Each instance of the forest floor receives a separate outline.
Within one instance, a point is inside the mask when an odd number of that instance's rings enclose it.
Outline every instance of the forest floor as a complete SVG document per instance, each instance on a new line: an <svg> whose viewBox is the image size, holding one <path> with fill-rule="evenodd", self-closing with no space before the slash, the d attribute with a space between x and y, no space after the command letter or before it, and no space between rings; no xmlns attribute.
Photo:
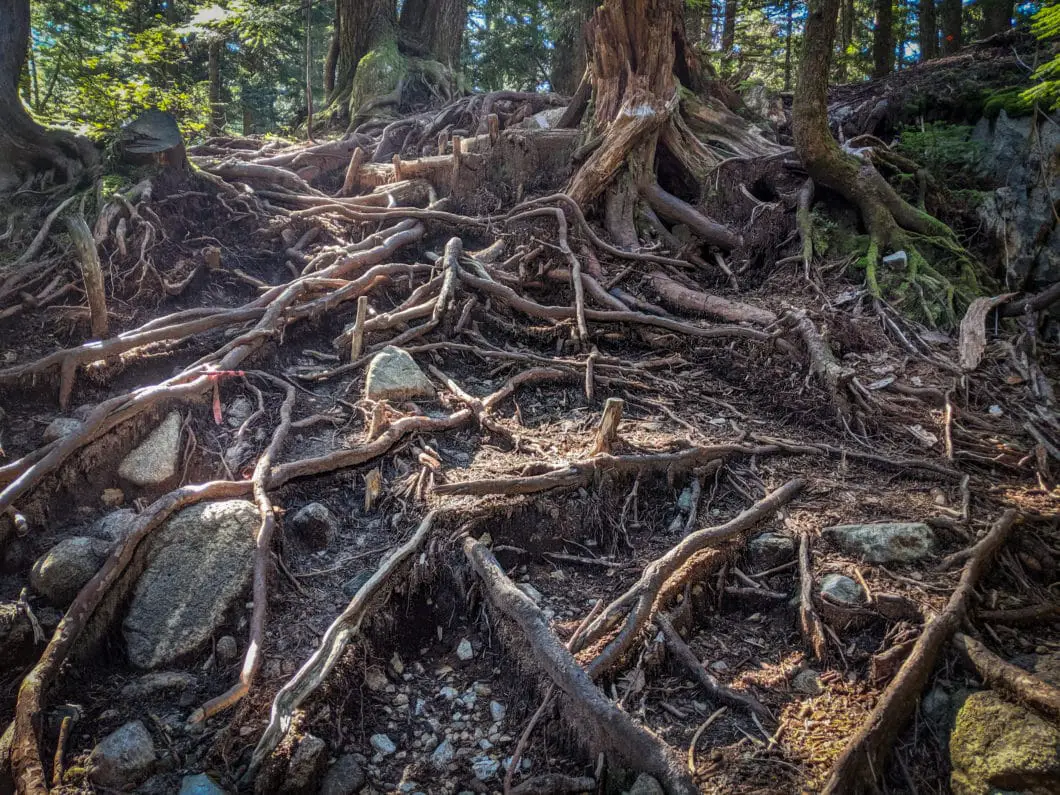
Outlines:
<svg viewBox="0 0 1060 795"><path fill-rule="evenodd" d="M1060 655L1056 623L1010 626L1000 611L1054 603L1060 551L1054 473L1040 436L1058 438L1060 427L1033 390L1056 377L1056 352L1039 339L1036 361L1024 355L1020 328L1000 325L974 373L960 370L957 334L922 329L873 301L846 262L816 261L807 276L794 227L794 196L751 199L786 213L788 230L768 257L731 258L730 273L657 249L628 254L602 246L561 198L566 174L527 155L536 133L506 123L526 102L516 97L495 102L505 130L472 138L460 163L448 154L420 160L428 146L363 165L348 196L337 199L353 147L381 146L380 130L339 146L219 138L190 151L204 172L119 202L101 238L114 346L103 354L86 345L86 312L55 303L3 321L2 506L21 522L6 541L0 600L22 604L50 634L65 607L25 593L32 563L66 538L90 535L118 506L135 508L137 519L75 604L88 610L66 622L70 643L41 646L0 676L0 721L12 720L19 684L32 668L45 682L35 718L47 777L59 759L58 791L89 791L92 748L129 721L142 720L154 743L152 763L129 782L144 792L175 792L185 776L206 772L227 791L253 787L246 770L259 767L256 791L317 791L323 774L335 793L360 774L374 792L561 791L633 785L616 766L601 771L595 749L608 746L593 715L550 671L542 644L482 566L486 546L562 645L585 638L593 620L694 531L722 526L779 490L752 519L681 560L627 645L608 625L574 655L584 669L623 646L596 679L606 695L673 750L703 792L782 793L819 790L844 747L870 715L919 631L922 611L941 611L962 572L941 563L984 537L1008 507L1023 520L982 582L971 623L1001 657ZM193 713L238 681L254 620L249 597L238 598L199 648L164 668L179 675L164 681L127 661L120 618L145 562L133 553L174 508L197 500L193 486L210 482L207 496L256 500L276 517L275 554L259 553L268 602L256 675L244 699L202 722ZM947 792L951 770L944 745L948 717L916 708L883 773L890 792ZM934 543L924 555L877 564L820 532L830 525L924 522ZM120 463L171 410L180 413L179 464L171 478L141 487L118 475ZM405 348L431 382L436 394L378 402L366 396L367 364L388 344ZM718 325L652 290L657 272L696 292L759 309L759 322ZM323 642L335 659L277 735L267 730L277 693L321 670L308 662ZM830 344L845 372L838 397L816 373L797 326L802 312ZM947 700L980 681L947 646L924 690ZM604 403L623 400L621 421L607 453L596 448ZM571 288L567 242L591 279L619 302ZM860 592L846 604L820 593L823 579L848 576ZM350 333L359 295L369 296L364 341L352 362ZM314 533L291 520L309 502L329 509ZM350 643L343 651L329 629L353 599ZM697 673L682 663L666 625L673 624L700 666ZM41 441L57 416L81 420L66 437ZM799 625L808 610L823 621L823 649ZM282 432L270 466L255 466L277 429ZM435 205L452 180L472 189ZM706 670L723 693L703 690ZM560 208L520 219L520 209ZM765 531L789 540L749 541ZM61 732L70 704L79 718Z"/></svg>

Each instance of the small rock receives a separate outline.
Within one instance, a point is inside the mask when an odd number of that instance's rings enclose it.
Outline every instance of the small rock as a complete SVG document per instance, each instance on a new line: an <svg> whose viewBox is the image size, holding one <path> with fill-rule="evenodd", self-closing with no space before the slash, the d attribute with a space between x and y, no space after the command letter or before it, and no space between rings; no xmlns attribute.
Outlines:
<svg viewBox="0 0 1060 795"><path fill-rule="evenodd" d="M718 660L711 663L709 667L713 670L718 672L722 672L727 671L729 667L727 663L722 660Z"/></svg>
<svg viewBox="0 0 1060 795"><path fill-rule="evenodd" d="M390 738L384 734L375 734L370 737L370 745L378 752L384 755L388 755L392 754L397 750L396 746Z"/></svg>
<svg viewBox="0 0 1060 795"><path fill-rule="evenodd" d="M352 599L371 578L374 572L370 570L362 570L356 574L342 586L343 592L348 598Z"/></svg>
<svg viewBox="0 0 1060 795"><path fill-rule="evenodd" d="M324 549L329 545L335 534L338 524L337 520L330 510L320 502L311 502L299 509L290 519L290 527L308 547L315 550Z"/></svg>
<svg viewBox="0 0 1060 795"><path fill-rule="evenodd" d="M450 741L446 739L435 748L431 755L431 762L437 770L444 771L455 757L455 749Z"/></svg>
<svg viewBox="0 0 1060 795"><path fill-rule="evenodd" d="M92 527L90 532L93 536L113 542L121 542L132 530L138 515L136 511L130 508L123 508L109 513L100 518Z"/></svg>
<svg viewBox="0 0 1060 795"><path fill-rule="evenodd" d="M820 593L836 602L848 605L859 605L864 597L861 586L852 579L840 574L834 573L826 576L822 581L820 588Z"/></svg>
<svg viewBox="0 0 1060 795"><path fill-rule="evenodd" d="M471 767L476 777L481 781L487 781L495 776L500 768L500 762L487 756L477 756L472 759Z"/></svg>
<svg viewBox="0 0 1060 795"><path fill-rule="evenodd" d="M542 593L528 583L520 583L517 587L539 607L544 601L544 597Z"/></svg>
<svg viewBox="0 0 1060 795"><path fill-rule="evenodd" d="M366 669L365 680L365 684L372 692L383 692L389 683L388 679L382 669L377 666L373 666Z"/></svg>
<svg viewBox="0 0 1060 795"><path fill-rule="evenodd" d="M794 541L789 537L775 533L767 532L759 535L750 540L747 547L750 565L755 571L766 571L782 565L792 560L795 554L795 548Z"/></svg>
<svg viewBox="0 0 1060 795"><path fill-rule="evenodd" d="M225 665L235 661L238 655L238 644L235 638L230 635L224 635L219 638L216 644L215 651L219 664Z"/></svg>
<svg viewBox="0 0 1060 795"><path fill-rule="evenodd" d="M122 688L120 692L121 697L126 700L139 700L151 697L161 692L178 690L182 691L195 685L197 680L195 676L186 672L168 671L150 673L140 677Z"/></svg>
<svg viewBox="0 0 1060 795"><path fill-rule="evenodd" d="M628 795L665 795L664 789L655 778L645 773L641 773L638 777L628 792Z"/></svg>
<svg viewBox="0 0 1060 795"><path fill-rule="evenodd" d="M366 381L366 397L371 400L389 400L401 402L421 397L434 397L435 389L408 352L393 346L387 346L374 357L369 365Z"/></svg>
<svg viewBox="0 0 1060 795"><path fill-rule="evenodd" d="M81 421L73 418L58 417L53 420L45 429L42 435L43 442L51 442L76 433L82 430L84 426Z"/></svg>
<svg viewBox="0 0 1060 795"><path fill-rule="evenodd" d="M182 420L180 413L175 411L170 413L154 431L122 461L118 471L119 476L139 486L151 486L163 483L176 475L180 448L180 435Z"/></svg>
<svg viewBox="0 0 1060 795"><path fill-rule="evenodd" d="M439 695L449 701L453 701L459 697L459 692L454 688L450 686L444 686L439 690Z"/></svg>
<svg viewBox="0 0 1060 795"><path fill-rule="evenodd" d="M936 686L921 699L921 712L928 721L937 726L944 725L949 719L951 699L948 693L941 686Z"/></svg>
<svg viewBox="0 0 1060 795"><path fill-rule="evenodd" d="M469 661L474 658L474 651L471 642L466 637L460 641L456 650L457 657L462 661Z"/></svg>
<svg viewBox="0 0 1060 795"><path fill-rule="evenodd" d="M889 522L865 524L832 526L822 530L822 534L848 553L858 555L870 563L912 562L932 554L935 546L934 532L925 523Z"/></svg>
<svg viewBox="0 0 1060 795"><path fill-rule="evenodd" d="M361 765L352 754L342 754L326 773L318 795L352 795L362 789L366 782L366 777Z"/></svg>
<svg viewBox="0 0 1060 795"><path fill-rule="evenodd" d="M805 669L796 674L792 681L792 686L796 691L813 696L819 695L823 690L820 678L818 672L812 669Z"/></svg>
<svg viewBox="0 0 1060 795"><path fill-rule="evenodd" d="M404 664L399 654L395 651L393 653L389 663L391 671L400 678L404 672L405 668Z"/></svg>
<svg viewBox="0 0 1060 795"><path fill-rule="evenodd" d="M215 783L209 775L205 774L198 774L196 775L184 776L182 780L179 795L225 795L225 790Z"/></svg>
<svg viewBox="0 0 1060 795"><path fill-rule="evenodd" d="M498 723L504 720L506 713L506 707L502 704L496 701L490 701L489 708L492 721Z"/></svg>
<svg viewBox="0 0 1060 795"><path fill-rule="evenodd" d="M119 789L134 786L147 778L152 771L155 761L155 751L152 739L142 721L137 720L124 725L103 739L91 752L88 762L88 777L97 786Z"/></svg>
<svg viewBox="0 0 1060 795"><path fill-rule="evenodd" d="M84 585L95 575L110 553L110 544L102 539L83 537L71 537L60 542L34 563L30 575L30 583L33 589L57 606L65 606L70 604Z"/></svg>
<svg viewBox="0 0 1060 795"><path fill-rule="evenodd" d="M228 425L232 428L239 428L254 412L254 405L246 396L239 396L232 401L228 406L226 412Z"/></svg>
<svg viewBox="0 0 1060 795"><path fill-rule="evenodd" d="M120 505L124 502L124 494L122 490L118 488L106 488L101 495L101 502L108 507L116 507Z"/></svg>
<svg viewBox="0 0 1060 795"><path fill-rule="evenodd" d="M323 740L308 733L300 741L290 760L285 779L279 791L283 795L311 795L317 792L318 786L326 768L328 759L327 745Z"/></svg>

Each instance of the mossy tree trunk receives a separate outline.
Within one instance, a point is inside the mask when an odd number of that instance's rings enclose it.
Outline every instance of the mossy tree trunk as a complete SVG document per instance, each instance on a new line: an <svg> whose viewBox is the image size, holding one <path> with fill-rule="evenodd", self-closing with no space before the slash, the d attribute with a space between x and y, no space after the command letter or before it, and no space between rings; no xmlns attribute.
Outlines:
<svg viewBox="0 0 1060 795"><path fill-rule="evenodd" d="M337 44L332 89L327 101L336 116L341 119L349 118L349 101L357 68L363 57L374 49L395 39L397 21L395 0L336 0L335 29L334 34Z"/></svg>
<svg viewBox="0 0 1060 795"><path fill-rule="evenodd" d="M941 49L943 55L949 55L955 53L960 49L962 42L962 29L963 9L962 0L941 0L940 12L942 36Z"/></svg>

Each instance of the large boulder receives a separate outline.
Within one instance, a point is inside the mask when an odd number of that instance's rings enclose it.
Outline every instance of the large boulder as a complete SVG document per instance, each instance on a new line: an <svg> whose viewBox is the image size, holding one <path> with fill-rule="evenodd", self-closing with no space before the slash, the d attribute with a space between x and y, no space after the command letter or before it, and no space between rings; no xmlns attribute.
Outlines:
<svg viewBox="0 0 1060 795"><path fill-rule="evenodd" d="M152 738L142 721L137 720L124 725L103 739L90 754L87 767L90 781L100 787L112 789L131 788L146 779L154 768L156 756Z"/></svg>
<svg viewBox="0 0 1060 795"><path fill-rule="evenodd" d="M822 529L822 536L828 538L844 551L862 558L869 563L913 562L931 554L935 547L934 533L926 524L913 522L886 522L835 526Z"/></svg>
<svg viewBox="0 0 1060 795"><path fill-rule="evenodd" d="M179 412L174 411L170 413L154 431L121 462L118 473L124 479L138 486L152 486L164 483L176 474L178 465L182 419Z"/></svg>
<svg viewBox="0 0 1060 795"><path fill-rule="evenodd" d="M71 537L60 542L36 561L30 572L30 583L34 591L43 596L55 605L64 607L72 602L82 588L97 572L109 555L111 544L103 539L84 537Z"/></svg>
<svg viewBox="0 0 1060 795"><path fill-rule="evenodd" d="M1033 711L1006 701L993 691L982 691L970 695L958 711L954 728L949 740L949 750L952 767L951 785L954 795L999 795L1003 793L1023 793L1027 795L1051 795L1060 791L1060 730Z"/></svg>
<svg viewBox="0 0 1060 795"><path fill-rule="evenodd" d="M159 669L198 651L219 629L231 608L242 600L251 582L256 534L260 517L254 504L242 499L198 504L184 509L155 532L145 569L136 586L122 627L130 663L142 669Z"/></svg>
<svg viewBox="0 0 1060 795"><path fill-rule="evenodd" d="M436 394L433 386L407 351L393 346L387 346L374 357L369 366L366 381L366 397L371 400L388 400L399 402L422 397L432 397Z"/></svg>

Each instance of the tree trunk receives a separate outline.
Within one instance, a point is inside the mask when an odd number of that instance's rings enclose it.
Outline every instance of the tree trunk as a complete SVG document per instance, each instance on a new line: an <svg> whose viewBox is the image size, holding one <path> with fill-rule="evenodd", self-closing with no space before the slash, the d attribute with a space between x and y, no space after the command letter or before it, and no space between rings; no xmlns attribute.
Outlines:
<svg viewBox="0 0 1060 795"><path fill-rule="evenodd" d="M436 60L455 70L459 68L463 33L467 20L468 4L466 0L405 0L402 8L399 25L403 45L420 49L423 56Z"/></svg>
<svg viewBox="0 0 1060 795"><path fill-rule="evenodd" d="M222 88L220 63L221 59L222 40L215 36L210 39L208 46L208 98L210 113L208 132L212 135L217 135L223 130L225 121L224 108L221 98L221 92Z"/></svg>
<svg viewBox="0 0 1060 795"><path fill-rule="evenodd" d="M333 22L333 30L324 66L323 82L325 97L331 97L334 91L336 76L336 71L339 52L339 43L340 37L339 18L336 12Z"/></svg>
<svg viewBox="0 0 1060 795"><path fill-rule="evenodd" d="M963 9L962 0L941 0L942 55L950 55L955 53L960 49L962 42L962 25Z"/></svg>
<svg viewBox="0 0 1060 795"><path fill-rule="evenodd" d="M985 38L1009 30L1011 26L1014 9L1014 0L982 0L982 17L980 27L980 37Z"/></svg>
<svg viewBox="0 0 1060 795"><path fill-rule="evenodd" d="M565 95L573 95L578 87L586 67L586 46L583 28L593 9L591 4L585 0L574 0L570 9L564 13L562 23L555 37L549 80L552 90Z"/></svg>
<svg viewBox="0 0 1060 795"><path fill-rule="evenodd" d="M724 18L721 42L721 50L723 55L731 52L734 46L735 32L735 25L737 9L737 0L725 0L724 13Z"/></svg>
<svg viewBox="0 0 1060 795"><path fill-rule="evenodd" d="M893 0L875 0L876 15L873 45L873 78L881 78L887 76L894 68L895 53Z"/></svg>
<svg viewBox="0 0 1060 795"><path fill-rule="evenodd" d="M19 95L19 82L28 48L30 25L29 0L0 0L0 193L13 189L32 177L51 171L59 181L72 182L87 167L93 165L98 158L93 147L85 140L60 131L48 131L36 123L27 112Z"/></svg>
<svg viewBox="0 0 1060 795"><path fill-rule="evenodd" d="M338 105L335 109L339 116L347 115L348 109L343 107L352 90L354 76L361 59L372 50L396 34L396 0L336 0L336 35L338 42L333 91L328 100L329 105Z"/></svg>
<svg viewBox="0 0 1060 795"><path fill-rule="evenodd" d="M793 27L794 0L788 0L786 15L785 32L785 50L784 73L784 90L789 91L791 87L792 67L792 62L793 56L792 49Z"/></svg>
<svg viewBox="0 0 1060 795"><path fill-rule="evenodd" d="M921 55L921 60L929 60L938 57L938 31L937 26L935 0L919 0L918 8L919 44Z"/></svg>

